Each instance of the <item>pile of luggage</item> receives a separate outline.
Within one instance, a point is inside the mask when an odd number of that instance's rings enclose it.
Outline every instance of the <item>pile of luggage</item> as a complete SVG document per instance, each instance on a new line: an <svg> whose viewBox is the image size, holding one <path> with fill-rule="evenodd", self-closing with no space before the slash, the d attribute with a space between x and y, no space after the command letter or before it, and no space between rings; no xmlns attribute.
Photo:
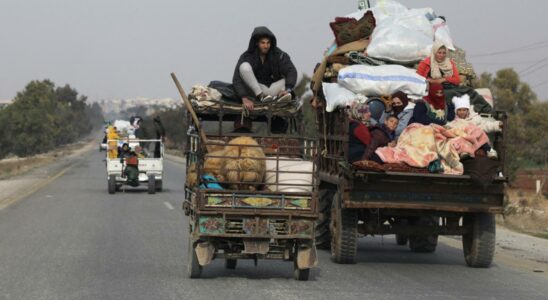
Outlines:
<svg viewBox="0 0 548 300"><path fill-rule="evenodd" d="M435 41L441 41L449 50L448 55L456 64L461 78L461 85L469 86L476 75L471 64L466 61L465 52L454 44L445 18L436 14L432 8L409 9L395 0L379 0L372 8L358 11L343 17L337 17L330 25L336 41L328 48L321 64L317 66L313 79L313 90L324 94L326 101L326 110L331 111L337 107L350 106L354 101L363 102L367 101L367 97L376 97L390 95L399 91L406 93L410 98L418 99L426 95L427 84L424 78L415 72L419 62L430 55L432 46Z"/></svg>

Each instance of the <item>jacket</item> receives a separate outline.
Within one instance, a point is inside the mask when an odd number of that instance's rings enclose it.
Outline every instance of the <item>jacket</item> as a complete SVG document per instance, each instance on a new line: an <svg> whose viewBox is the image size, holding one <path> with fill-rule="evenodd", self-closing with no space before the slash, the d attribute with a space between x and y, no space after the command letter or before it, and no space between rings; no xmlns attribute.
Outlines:
<svg viewBox="0 0 548 300"><path fill-rule="evenodd" d="M388 131L384 124L380 126L375 126L370 129L371 139L371 143L367 146L361 160L370 160L372 156L375 152L377 148L387 146L390 142L394 140L395 137L393 132Z"/></svg>
<svg viewBox="0 0 548 300"><path fill-rule="evenodd" d="M349 127L350 136L349 137L349 144L348 159L350 163L361 160L364 152L367 146L371 141L370 131L366 125L360 122L354 120L350 120Z"/></svg>
<svg viewBox="0 0 548 300"><path fill-rule="evenodd" d="M432 58L428 57L421 61L417 69L417 74L418 74L426 78L431 78L430 72L431 68L431 59ZM460 83L460 79L458 70L454 61L452 60L451 59L451 63L453 67L453 74L450 78L446 78L448 82L453 84L455 85L459 85Z"/></svg>
<svg viewBox="0 0 548 300"><path fill-rule="evenodd" d="M277 41L275 35L266 27L256 27L254 30L250 39L248 49L240 57L236 65L233 77L233 84L237 97L240 99L244 97L254 97L252 90L247 86L241 77L239 69L241 64L245 62L249 63L252 67L254 73L259 83L269 86L273 83L281 79L285 79L286 89L294 89L297 81L297 71L288 54L277 47ZM264 63L261 60L257 43L259 39L267 36L271 41L271 46Z"/></svg>
<svg viewBox="0 0 548 300"><path fill-rule="evenodd" d="M454 120L455 114L454 103L446 104L446 107L444 111L439 110L444 113L437 116L436 112L432 109L431 105L427 104L424 100L422 100L415 103L415 105L411 119L409 120L409 124L414 123L419 123L424 125L428 125L434 123L443 126L449 121Z"/></svg>
<svg viewBox="0 0 548 300"><path fill-rule="evenodd" d="M469 109L469 115L466 119L466 121L468 121L476 125L481 128L484 132L488 133L493 132L499 132L502 130L500 126L501 122L497 120L492 117L483 117L475 112L473 109Z"/></svg>
<svg viewBox="0 0 548 300"><path fill-rule="evenodd" d="M413 115L413 111L415 106L415 103L411 102L410 101L406 107L405 107L403 111L398 114L397 117L399 121L397 128L395 129L395 133L396 139L397 139L409 123L409 122ZM385 119L392 114L385 112L384 111L379 120L379 123L384 123Z"/></svg>

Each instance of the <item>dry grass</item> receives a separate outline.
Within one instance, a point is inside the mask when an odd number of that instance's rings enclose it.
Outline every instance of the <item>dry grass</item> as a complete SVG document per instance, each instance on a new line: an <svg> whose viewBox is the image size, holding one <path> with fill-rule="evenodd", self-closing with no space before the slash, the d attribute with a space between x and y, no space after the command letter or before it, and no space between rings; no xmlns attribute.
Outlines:
<svg viewBox="0 0 548 300"><path fill-rule="evenodd" d="M548 199L542 195L536 195L534 191L528 190L508 189L507 192L508 198L508 202L505 208L504 224L510 228L537 236L542 237L548 237Z"/></svg>
<svg viewBox="0 0 548 300"><path fill-rule="evenodd" d="M95 141L91 143L88 141L66 145L59 149L46 153L28 157L19 157L13 156L0 160L0 179L4 179L23 174L33 169L38 168L54 161L62 157L66 157L79 150L95 145Z"/></svg>

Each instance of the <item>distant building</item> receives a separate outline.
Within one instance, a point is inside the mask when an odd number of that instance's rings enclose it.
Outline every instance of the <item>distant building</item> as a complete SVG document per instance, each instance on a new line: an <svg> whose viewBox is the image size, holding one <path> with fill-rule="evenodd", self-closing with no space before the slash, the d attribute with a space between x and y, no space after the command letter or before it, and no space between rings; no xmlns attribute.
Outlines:
<svg viewBox="0 0 548 300"><path fill-rule="evenodd" d="M6 107L12 103L14 101L12 100L0 100L0 109L2 109Z"/></svg>
<svg viewBox="0 0 548 300"><path fill-rule="evenodd" d="M120 113L129 109L136 107L143 107L147 108L147 114L151 113L158 109L175 108L180 105L181 105L180 101L175 100L170 98L158 99L153 99L141 97L136 98L124 99L119 99L103 100L99 102L99 104L105 113Z"/></svg>

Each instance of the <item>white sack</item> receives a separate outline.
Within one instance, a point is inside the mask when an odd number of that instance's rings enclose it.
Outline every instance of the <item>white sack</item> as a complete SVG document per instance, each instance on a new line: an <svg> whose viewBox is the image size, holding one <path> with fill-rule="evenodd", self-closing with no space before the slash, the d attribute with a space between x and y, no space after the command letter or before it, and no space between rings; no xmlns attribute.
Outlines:
<svg viewBox="0 0 548 300"><path fill-rule="evenodd" d="M435 31L435 40L438 41L442 42L449 50L455 51L455 49L453 41L451 37L450 31L448 26L444 20L440 18L437 18L432 21L432 25Z"/></svg>
<svg viewBox="0 0 548 300"><path fill-rule="evenodd" d="M421 11L411 11L404 14L390 17L385 19L384 21L377 25L372 34L370 43L367 50L367 54L372 57L403 63L415 62L421 60L430 55L430 53L434 38L434 31L432 25Z"/></svg>
<svg viewBox="0 0 548 300"><path fill-rule="evenodd" d="M356 94L353 92L341 86L337 83L322 83L323 92L326 100L326 111L331 112L338 107L342 107L351 106L355 102L364 103L367 99L365 96Z"/></svg>
<svg viewBox="0 0 548 300"><path fill-rule="evenodd" d="M425 78L417 74L415 70L398 65L383 65L379 66L353 65L348 67L341 69L338 76L338 83L342 86L355 93L370 96L377 96L390 95L398 91L401 91L409 95L420 96L426 96L427 83Z"/></svg>
<svg viewBox="0 0 548 300"><path fill-rule="evenodd" d="M266 160L266 180L267 187L270 191L289 192L303 192L307 193L312 192L313 170L313 162L309 161L299 160L286 161L282 160L278 161L278 171L309 172L307 173L278 173L278 185L276 185L276 171L277 161L274 159L270 160ZM297 186L283 185L286 184L304 184L308 186Z"/></svg>

